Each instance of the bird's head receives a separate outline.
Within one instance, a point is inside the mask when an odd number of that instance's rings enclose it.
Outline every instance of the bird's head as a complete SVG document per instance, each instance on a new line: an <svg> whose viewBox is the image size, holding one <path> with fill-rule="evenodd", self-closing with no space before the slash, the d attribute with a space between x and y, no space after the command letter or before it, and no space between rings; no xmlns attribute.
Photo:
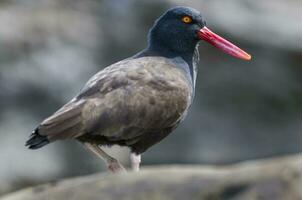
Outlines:
<svg viewBox="0 0 302 200"><path fill-rule="evenodd" d="M150 31L149 36L149 47L154 49L158 48L160 50L166 50L178 53L190 53L194 51L197 44L201 39L207 42L220 49L226 53L238 58L246 60L250 60L251 56L233 44L214 33L206 27L205 21L200 12L192 8L186 7L175 7L165 12L155 23Z"/></svg>

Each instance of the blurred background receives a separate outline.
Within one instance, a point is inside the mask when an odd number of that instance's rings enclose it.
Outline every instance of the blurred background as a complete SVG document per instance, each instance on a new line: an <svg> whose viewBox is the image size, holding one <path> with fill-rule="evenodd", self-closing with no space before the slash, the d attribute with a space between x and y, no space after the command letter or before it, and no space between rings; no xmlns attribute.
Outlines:
<svg viewBox="0 0 302 200"><path fill-rule="evenodd" d="M57 142L37 151L27 150L23 145L33 129L45 118L74 96L91 76L101 69L112 63L133 55L146 46L147 33L154 20L167 9L176 5L185 5L193 7L201 11L207 20L207 26L224 37L232 41L253 55L253 60L249 62L240 61L224 54L206 43L201 43L200 48L201 59L199 69L195 102L185 122L172 134L160 143L154 146L143 155L143 165L181 163L224 164L259 158L302 152L302 27L301 0L231 0L227 1L211 0L182 1L174 0L122 0L0 0L0 7L0 185L0 195L23 187L61 178L88 174L105 170L104 162L85 150L82 145L74 141ZM129 165L127 149L114 148L108 151L121 160L125 165Z"/></svg>

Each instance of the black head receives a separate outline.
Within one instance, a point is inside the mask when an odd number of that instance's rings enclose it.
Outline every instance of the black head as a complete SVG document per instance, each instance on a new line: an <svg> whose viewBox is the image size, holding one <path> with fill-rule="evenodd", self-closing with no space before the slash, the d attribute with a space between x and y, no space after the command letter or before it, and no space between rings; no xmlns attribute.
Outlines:
<svg viewBox="0 0 302 200"><path fill-rule="evenodd" d="M186 7L175 7L165 12L155 23L151 29L149 33L149 45L148 49L152 51L166 55L181 55L187 57L187 58L194 54L195 48L199 40L204 40L216 47L229 54L235 57L246 60L250 60L251 56L228 41L222 38L213 32L205 26L205 22L200 12L192 8Z"/></svg>
<svg viewBox="0 0 302 200"><path fill-rule="evenodd" d="M205 22L200 12L194 9L187 7L175 7L165 12L155 23L149 33L149 48L156 50L169 51L177 53L193 53L197 44L199 40L197 33L199 30L205 26Z"/></svg>

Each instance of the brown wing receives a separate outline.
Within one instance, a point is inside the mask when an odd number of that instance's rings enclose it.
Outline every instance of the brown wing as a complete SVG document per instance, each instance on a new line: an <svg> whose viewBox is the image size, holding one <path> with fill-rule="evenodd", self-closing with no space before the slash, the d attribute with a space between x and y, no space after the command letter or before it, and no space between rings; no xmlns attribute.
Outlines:
<svg viewBox="0 0 302 200"><path fill-rule="evenodd" d="M137 59L131 59L122 61L111 66L100 72L90 79L79 95L72 101L63 107L53 115L41 123L39 127L39 134L47 136L50 141L68 138L76 138L85 134L99 135L116 140L127 140L137 138L147 130L161 130L170 127L179 122L183 114L191 102L191 89L189 86L187 77L178 69L174 65L163 58L141 58Z"/></svg>

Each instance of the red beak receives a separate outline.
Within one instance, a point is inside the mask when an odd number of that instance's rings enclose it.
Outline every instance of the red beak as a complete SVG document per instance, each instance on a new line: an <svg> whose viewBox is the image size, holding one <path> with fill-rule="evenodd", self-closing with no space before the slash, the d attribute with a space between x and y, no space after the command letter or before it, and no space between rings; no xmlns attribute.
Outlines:
<svg viewBox="0 0 302 200"><path fill-rule="evenodd" d="M251 55L250 55L241 49L225 39L214 33L206 27L204 27L198 31L197 34L199 38L199 39L204 40L216 47L220 49L226 53L240 59L247 60L251 60Z"/></svg>

